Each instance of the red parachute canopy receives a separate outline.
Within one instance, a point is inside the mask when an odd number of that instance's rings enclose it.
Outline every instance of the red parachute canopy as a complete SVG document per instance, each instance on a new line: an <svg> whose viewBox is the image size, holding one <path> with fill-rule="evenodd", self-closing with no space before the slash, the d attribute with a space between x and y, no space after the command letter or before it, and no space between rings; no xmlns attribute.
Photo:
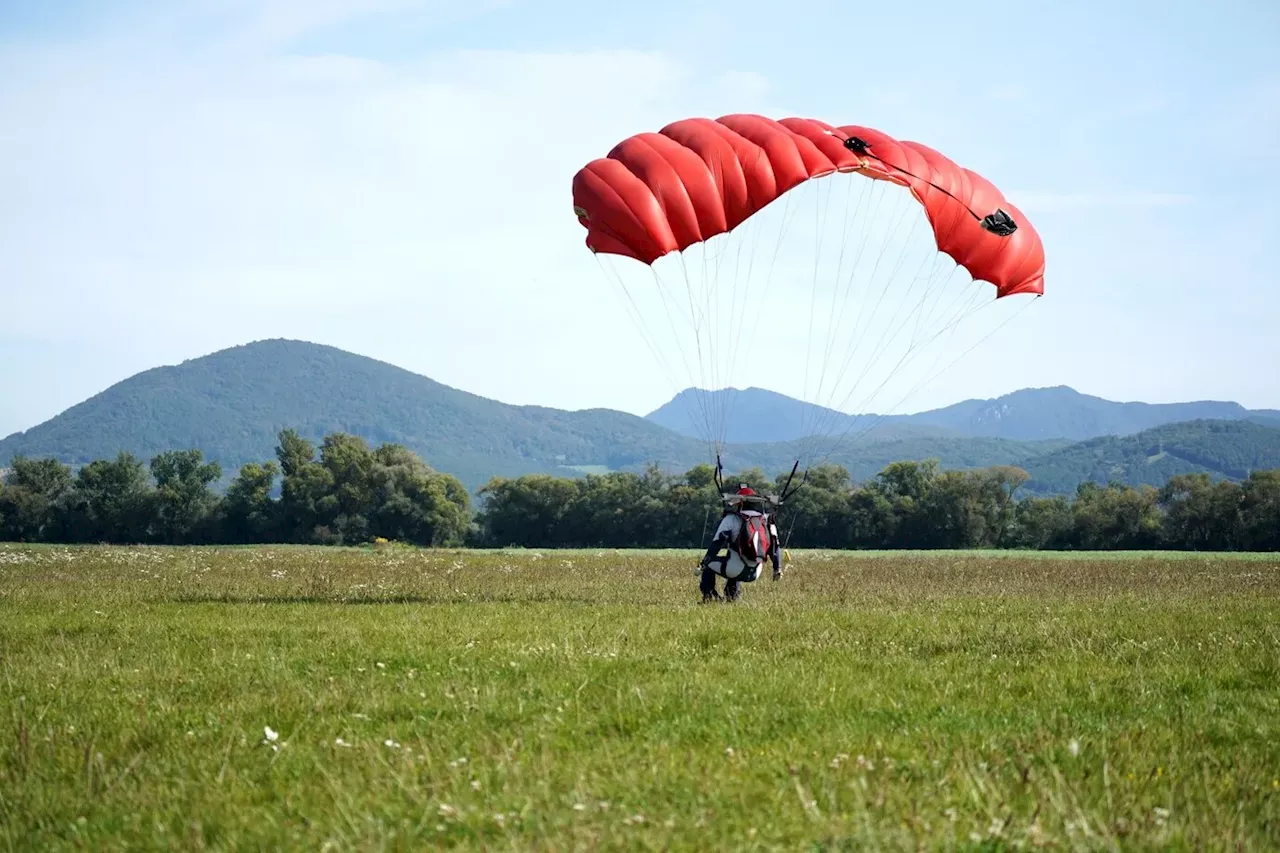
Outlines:
<svg viewBox="0 0 1280 853"><path fill-rule="evenodd" d="M924 208L939 250L952 258L976 279L994 284L998 297L1022 293L1042 294L1045 260L1042 242L1028 220L987 180L921 143L896 140L879 131L858 126L835 127L814 119L788 118L777 121L757 115L739 114L716 119L694 118L674 122L657 133L640 133L621 142L606 157L589 162L573 179L574 210L588 231L586 245L595 252L628 256L650 264L665 255L729 231L807 179L852 172L907 187Z"/></svg>

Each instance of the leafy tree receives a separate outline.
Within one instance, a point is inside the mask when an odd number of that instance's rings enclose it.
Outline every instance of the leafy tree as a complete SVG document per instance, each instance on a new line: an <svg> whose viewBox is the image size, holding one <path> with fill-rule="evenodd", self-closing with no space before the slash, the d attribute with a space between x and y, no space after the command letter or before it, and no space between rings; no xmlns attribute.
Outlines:
<svg viewBox="0 0 1280 853"><path fill-rule="evenodd" d="M276 453L283 476L280 509L284 528L291 542L329 541L333 538L326 525L336 514L336 501L331 496L334 483L331 471L315 460L315 447L291 428L281 432Z"/></svg>
<svg viewBox="0 0 1280 853"><path fill-rule="evenodd" d="M372 452L373 465L367 471L371 529L376 536L428 546L462 543L466 537L470 524L469 496L457 478L435 472L413 453L400 445L384 444ZM352 452L348 460L362 468L358 452Z"/></svg>
<svg viewBox="0 0 1280 853"><path fill-rule="evenodd" d="M229 486L220 505L223 541L235 543L258 543L271 541L282 533L280 529L279 504L270 497L279 468L276 463L269 461L265 463L249 463L242 466L237 476Z"/></svg>
<svg viewBox="0 0 1280 853"><path fill-rule="evenodd" d="M1091 481L1080 485L1073 507L1075 543L1081 548L1087 550L1120 550L1156 548L1160 538L1162 519L1159 512L1157 491L1151 486L1135 489L1115 483L1102 487Z"/></svg>
<svg viewBox="0 0 1280 853"><path fill-rule="evenodd" d="M496 545L534 545L544 547L564 546L567 538L562 523L580 488L580 481L558 478L543 474L526 476L513 479L495 478L479 491L484 503L482 526L484 541Z"/></svg>
<svg viewBox="0 0 1280 853"><path fill-rule="evenodd" d="M1009 547L1043 550L1063 550L1071 548L1074 540L1075 520L1071 503L1065 496L1056 496L1049 498L1030 497L1018 502L1014 510L1012 522L1006 540Z"/></svg>
<svg viewBox="0 0 1280 853"><path fill-rule="evenodd" d="M215 462L205 462L201 450L169 451L159 454L151 460L150 470L157 486L152 498L153 512L150 528L158 541L169 544L182 544L201 538L209 539L210 531L201 529L209 520L217 499L208 487L222 476L221 466Z"/></svg>
<svg viewBox="0 0 1280 853"><path fill-rule="evenodd" d="M58 511L74 486L70 468L52 459L31 459L16 457L0 491L0 538L12 541L44 541L59 536Z"/></svg>
<svg viewBox="0 0 1280 853"><path fill-rule="evenodd" d="M66 507L66 528L72 541L132 544L145 542L149 537L152 518L152 494L150 479L142 461L128 453L121 453L113 460L95 460L80 469Z"/></svg>
<svg viewBox="0 0 1280 853"><path fill-rule="evenodd" d="M1280 470L1254 471L1243 483L1241 503L1241 536L1244 547L1259 551L1280 551Z"/></svg>
<svg viewBox="0 0 1280 853"><path fill-rule="evenodd" d="M1238 549L1242 536L1241 504L1243 495L1240 485L1229 481L1214 482L1207 473L1176 475L1160 491L1160 502L1164 513L1162 538L1165 546L1183 550L1214 551Z"/></svg>

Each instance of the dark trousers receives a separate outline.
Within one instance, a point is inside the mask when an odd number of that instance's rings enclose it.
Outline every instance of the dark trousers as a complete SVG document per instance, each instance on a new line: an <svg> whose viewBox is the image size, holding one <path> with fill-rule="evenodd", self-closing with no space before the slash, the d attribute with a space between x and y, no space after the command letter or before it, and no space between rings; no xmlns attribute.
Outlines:
<svg viewBox="0 0 1280 853"><path fill-rule="evenodd" d="M703 567L700 588L704 598L716 598L716 580L718 576L709 568ZM736 580L726 580L725 589L725 596L730 600L737 600L740 594L740 583Z"/></svg>

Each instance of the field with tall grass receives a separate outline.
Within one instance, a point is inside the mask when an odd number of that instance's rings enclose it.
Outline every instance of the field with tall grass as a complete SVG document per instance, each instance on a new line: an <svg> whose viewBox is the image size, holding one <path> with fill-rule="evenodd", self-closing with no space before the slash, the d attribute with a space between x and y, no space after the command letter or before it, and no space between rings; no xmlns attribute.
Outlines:
<svg viewBox="0 0 1280 853"><path fill-rule="evenodd" d="M698 604L695 552L420 551L400 548L77 548L0 545L0 849L484 849L488 850L1241 849L1280 849L1280 556L798 552L784 579L751 584L738 604Z"/></svg>

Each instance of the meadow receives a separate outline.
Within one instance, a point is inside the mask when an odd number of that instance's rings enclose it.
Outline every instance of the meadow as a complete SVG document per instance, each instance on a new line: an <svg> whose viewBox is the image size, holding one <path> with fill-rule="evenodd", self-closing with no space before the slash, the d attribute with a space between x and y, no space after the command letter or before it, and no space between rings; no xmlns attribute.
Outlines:
<svg viewBox="0 0 1280 853"><path fill-rule="evenodd" d="M0 849L638 850L1280 849L1280 555L797 552L783 580L752 583L738 604L699 604L693 551L452 551L386 547L128 548L0 545Z"/></svg>

